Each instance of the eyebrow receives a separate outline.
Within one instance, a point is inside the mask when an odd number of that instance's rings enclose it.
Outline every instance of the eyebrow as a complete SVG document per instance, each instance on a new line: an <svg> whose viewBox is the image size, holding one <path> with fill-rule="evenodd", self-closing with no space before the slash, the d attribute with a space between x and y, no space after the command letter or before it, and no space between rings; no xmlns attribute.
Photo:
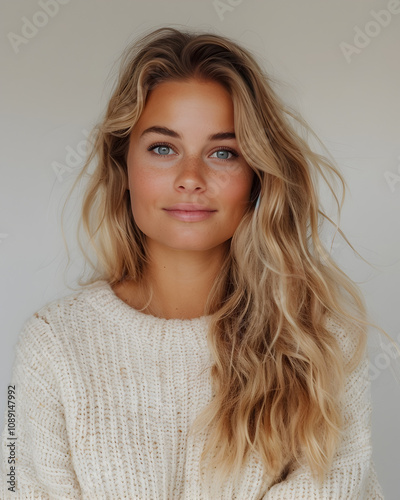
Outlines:
<svg viewBox="0 0 400 500"><path fill-rule="evenodd" d="M182 139L181 135L175 131L163 126L151 126L143 131L140 136L141 138L146 134L151 133L157 133L165 135L171 137L175 138ZM217 140L230 139L236 139L235 132L218 132L207 137L209 141Z"/></svg>

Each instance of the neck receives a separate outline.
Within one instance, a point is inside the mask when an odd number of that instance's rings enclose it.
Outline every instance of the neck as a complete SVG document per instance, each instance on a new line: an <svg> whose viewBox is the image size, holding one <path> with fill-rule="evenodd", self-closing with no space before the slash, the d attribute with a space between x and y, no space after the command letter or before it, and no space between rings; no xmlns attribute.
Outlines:
<svg viewBox="0 0 400 500"><path fill-rule="evenodd" d="M153 291L153 295L149 305L152 314L159 317L188 319L204 315L206 301L212 286L226 256L226 247L221 246L207 251L185 251L173 249L166 251L159 252L157 248L152 248L149 257L149 263L144 276Z"/></svg>

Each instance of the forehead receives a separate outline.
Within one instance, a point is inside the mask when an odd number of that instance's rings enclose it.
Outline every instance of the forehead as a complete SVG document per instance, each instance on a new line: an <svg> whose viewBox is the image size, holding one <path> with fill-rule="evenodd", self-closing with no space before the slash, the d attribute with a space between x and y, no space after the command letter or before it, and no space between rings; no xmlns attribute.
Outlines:
<svg viewBox="0 0 400 500"><path fill-rule="evenodd" d="M218 82L207 80L190 79L190 80L167 81L160 84L148 93L144 109L142 113L139 121L147 120L155 116L163 115L166 118L177 120L183 115L186 115L191 113L196 114L196 119L210 119L233 120L233 105L231 97L228 91Z"/></svg>

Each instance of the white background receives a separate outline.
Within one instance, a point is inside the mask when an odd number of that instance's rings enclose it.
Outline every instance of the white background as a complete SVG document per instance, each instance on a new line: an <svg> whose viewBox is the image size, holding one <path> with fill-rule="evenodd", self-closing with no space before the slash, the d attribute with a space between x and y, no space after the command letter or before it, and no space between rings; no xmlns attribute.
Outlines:
<svg viewBox="0 0 400 500"><path fill-rule="evenodd" d="M400 248L400 97L400 14L382 15L380 25L372 13L395 7L400 12L400 3L392 0L280 1L233 0L216 3L212 1L150 1L106 0L65 1L46 21L40 1L8 2L1 0L0 26L1 88L0 280L1 286L0 414L3 419L16 341L23 323L38 309L54 298L69 294L83 265L71 228L79 215L70 202L65 229L74 260L68 269L60 222L61 208L83 158L86 134L100 116L108 99L113 65L125 46L142 32L165 25L192 26L231 37L251 50L272 76L281 79L280 96L297 108L332 153L345 177L349 188L340 225L353 245L372 266L359 259L340 241L333 247L333 256L349 275L360 284L372 319L398 341L400 337L399 304L400 294L399 266ZM392 358L377 345L377 330L371 330L370 348L373 406L373 457L386 500L398 500L400 488L400 389L388 365ZM31 21L42 26L31 30L25 44L16 42ZM346 58L342 48L345 42L357 49ZM69 168L57 174L53 167L56 162Z"/></svg>

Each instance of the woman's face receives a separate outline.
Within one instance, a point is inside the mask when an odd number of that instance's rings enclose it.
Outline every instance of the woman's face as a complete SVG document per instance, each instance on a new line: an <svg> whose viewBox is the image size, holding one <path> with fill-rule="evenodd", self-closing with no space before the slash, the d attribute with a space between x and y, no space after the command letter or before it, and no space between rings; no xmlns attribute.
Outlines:
<svg viewBox="0 0 400 500"><path fill-rule="evenodd" d="M232 237L248 205L254 173L241 155L234 134L233 104L230 95L220 84L210 81L189 80L164 82L151 91L141 116L131 133L127 161L129 186L132 211L136 224L146 236L150 249L152 244L162 245L176 249L202 251L216 248ZM175 204L201 204L202 211L168 211ZM223 133L223 137L211 137Z"/></svg>

